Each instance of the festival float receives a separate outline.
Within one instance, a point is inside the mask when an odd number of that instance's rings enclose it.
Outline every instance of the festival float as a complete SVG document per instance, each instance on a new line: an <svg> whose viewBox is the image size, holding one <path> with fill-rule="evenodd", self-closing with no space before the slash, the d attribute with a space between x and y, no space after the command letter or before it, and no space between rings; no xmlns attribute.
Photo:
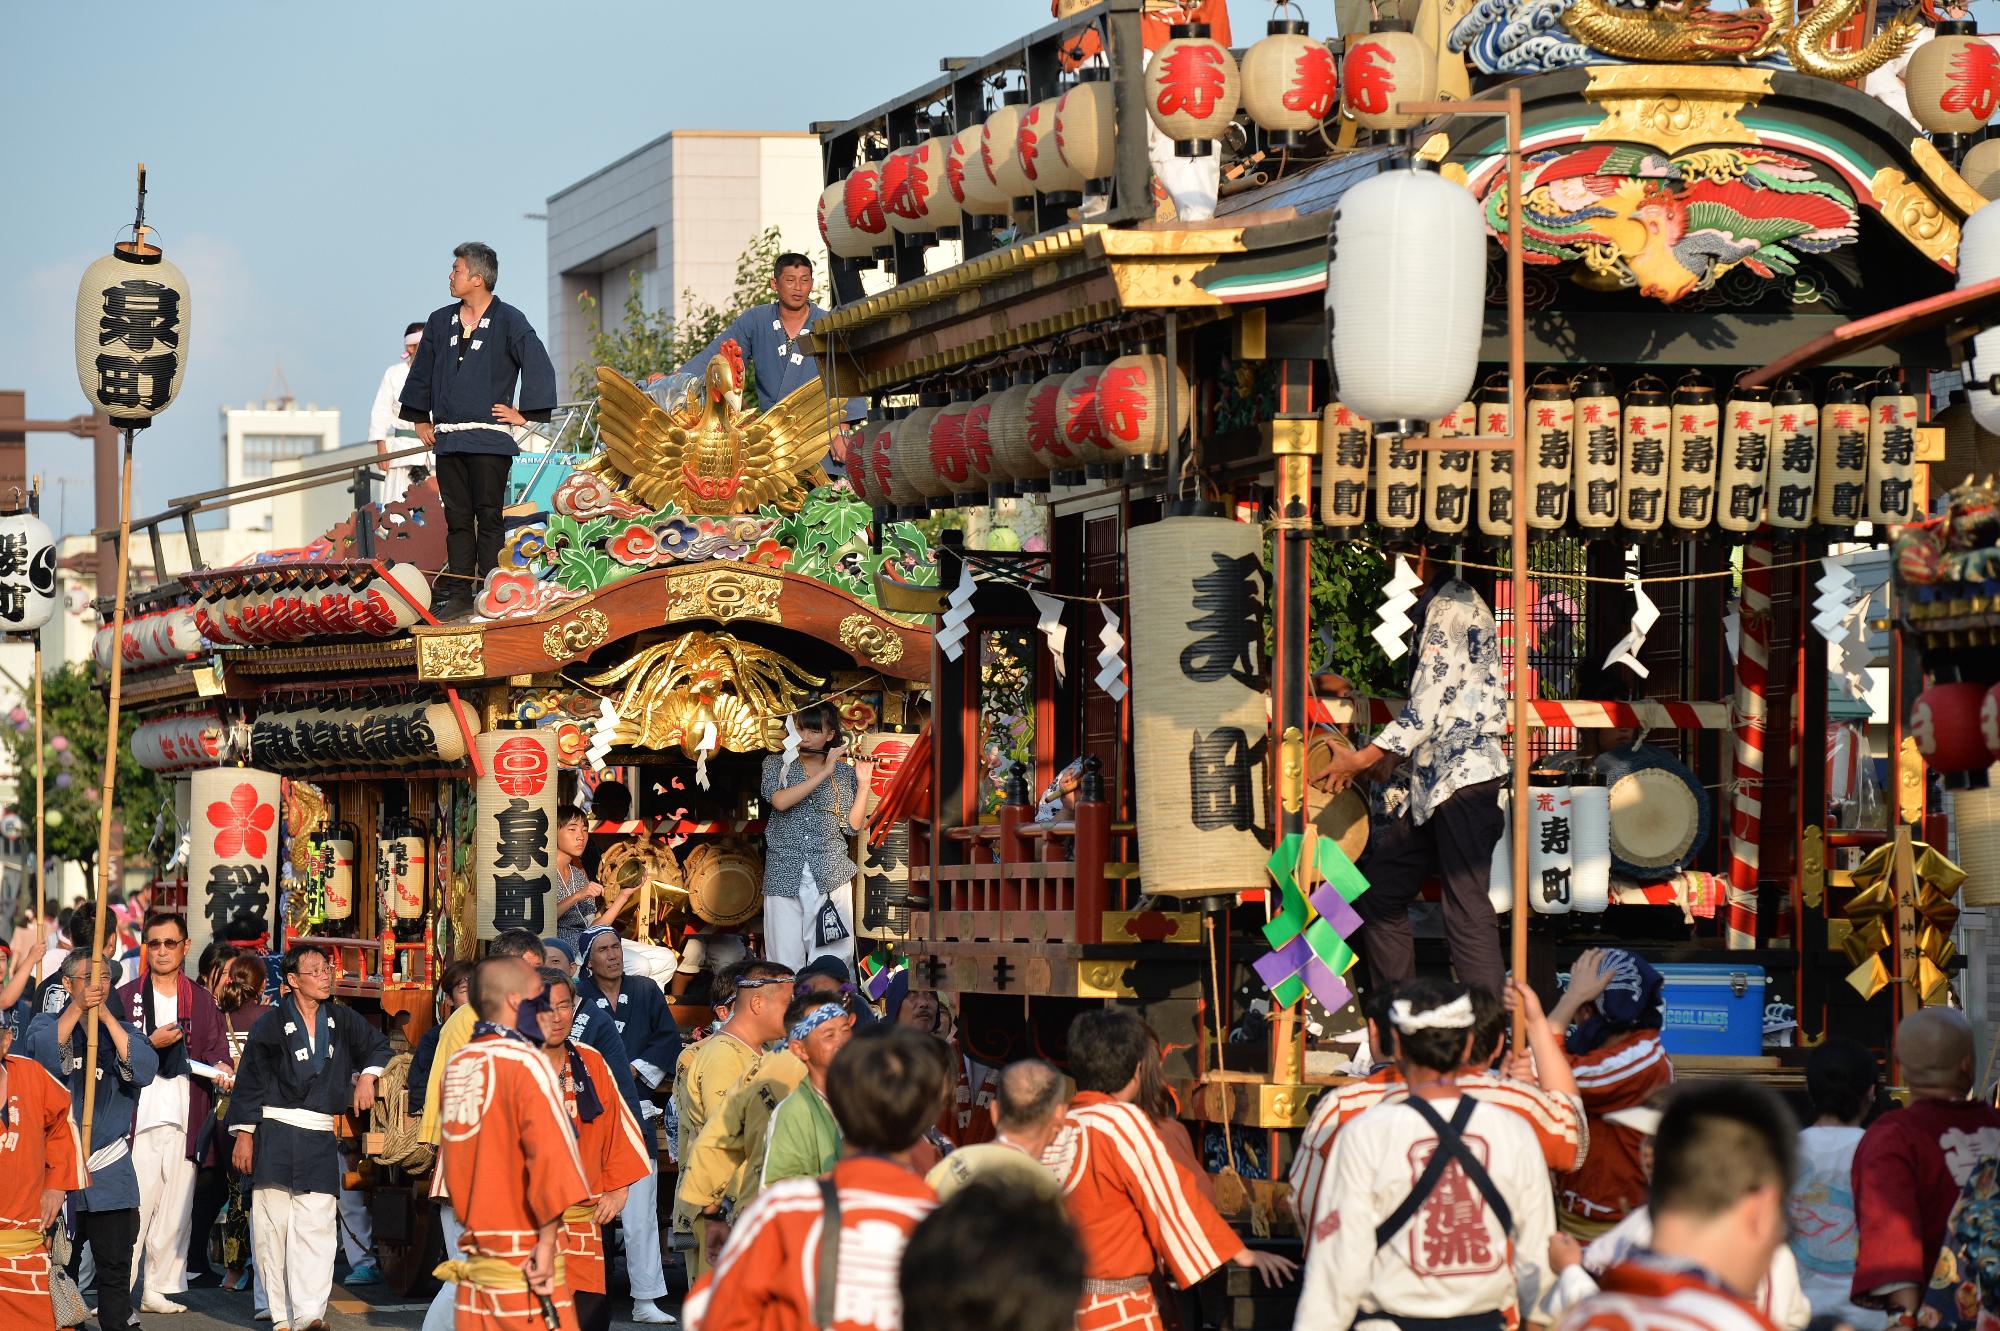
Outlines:
<svg viewBox="0 0 2000 1331"><path fill-rule="evenodd" d="M1264 35L1230 50L1198 25L1175 28L1146 62L1140 0L1107 0L821 131L837 308L813 329L832 392L872 404L849 479L880 527L951 512L937 550L932 728L877 810L871 839L906 848L909 914L880 953L955 1004L973 1058L1056 1057L1079 1004L1127 1004L1160 1033L1179 1100L1238 1219L1267 1234L1291 1224L1278 1180L1315 1092L1352 1070L1359 1020L1350 989L1368 818L1357 797L1320 789L1328 754L1394 718L1409 668L1415 577L1397 555L1407 541L1458 548L1462 573L1496 610L1512 698L1513 806L1493 877L1519 972L1549 1001L1585 947L1629 946L1668 971L1666 1042L1680 1076L1750 1075L1796 1090L1803 1050L1836 1029L1884 1050L1900 1013L1955 998L1958 903L1988 900L1995 682L1984 666L1999 528L1990 480L1961 485L1947 526L1928 517L1981 453L1964 403L1945 394L1966 330L1900 307L1948 299L1960 277L1960 232L1996 186L1967 137L1995 108L1993 48L1909 10L1864 33L1855 3L1634 9L1579 0L1425 4L1415 24L1317 36L1281 5ZM1887 630L1886 703L1829 758L1830 710L1867 718L1875 634ZM1851 86L1910 51L1905 114ZM1951 643L1928 690L1904 657L1913 623ZM1317 578L1381 587L1333 619L1311 613ZM1335 646L1377 643L1372 689L1328 671ZM1863 585L1899 531L1898 569L1932 577L1923 589ZM1888 755L1887 799L1872 807L1854 794L1871 746ZM994 541L1030 509L1044 549ZM1969 410L1993 410L2000 382L1982 362ZM1927 797L1933 768L1955 787L1948 810ZM1277 1317L1240 1292L1239 1326ZM1442 969L1442 940L1419 938L1420 960ZM1205 199L1187 163L1212 163Z"/></svg>

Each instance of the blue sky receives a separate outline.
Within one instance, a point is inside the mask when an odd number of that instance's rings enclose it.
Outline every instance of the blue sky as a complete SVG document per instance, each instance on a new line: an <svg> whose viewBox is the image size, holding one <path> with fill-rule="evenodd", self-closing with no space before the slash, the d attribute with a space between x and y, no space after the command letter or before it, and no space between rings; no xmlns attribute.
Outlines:
<svg viewBox="0 0 2000 1331"><path fill-rule="evenodd" d="M149 216L167 253L186 271L195 297L191 364L177 404L140 438L135 507L141 515L220 481L220 406L265 397L279 361L297 399L340 408L344 439L362 439L376 381L400 346L402 326L444 303L452 245L483 238L501 254L500 294L546 321L545 232L536 220L548 195L674 128L796 129L858 113L935 75L941 55L981 54L1048 20L1045 0L982 4L948 0L597 3L593 0L315 4L202 0L150 7L141 21L97 0L7 4L8 75L0 81L0 177L9 187L0 227L0 387L25 389L30 416L66 418L85 409L70 349L77 279L130 219L134 164L150 168ZM45 475L48 518L76 532L90 528L90 460L86 441L30 435L30 470Z"/></svg>

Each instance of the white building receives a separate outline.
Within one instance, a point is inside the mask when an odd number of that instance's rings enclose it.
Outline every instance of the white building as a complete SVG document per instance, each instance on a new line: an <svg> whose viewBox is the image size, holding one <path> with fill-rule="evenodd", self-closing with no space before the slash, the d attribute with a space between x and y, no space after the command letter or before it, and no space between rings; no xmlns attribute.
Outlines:
<svg viewBox="0 0 2000 1331"><path fill-rule="evenodd" d="M271 477L282 463L340 447L340 411L299 405L289 398L236 408L222 407L224 484L231 486ZM233 532L271 534L273 525L273 506L269 501L239 505L226 510L228 528ZM268 545L297 544L271 540Z"/></svg>
<svg viewBox="0 0 2000 1331"><path fill-rule="evenodd" d="M822 176L817 137L807 132L678 130L662 136L548 198L549 315L545 341L558 372L560 394L570 396L577 367L588 355L591 328L578 307L579 296L591 295L606 323L620 320L633 273L637 273L644 307L678 316L684 292L721 307L733 294L737 256L765 229L778 227L785 248L808 254L823 274L825 257L816 219Z"/></svg>

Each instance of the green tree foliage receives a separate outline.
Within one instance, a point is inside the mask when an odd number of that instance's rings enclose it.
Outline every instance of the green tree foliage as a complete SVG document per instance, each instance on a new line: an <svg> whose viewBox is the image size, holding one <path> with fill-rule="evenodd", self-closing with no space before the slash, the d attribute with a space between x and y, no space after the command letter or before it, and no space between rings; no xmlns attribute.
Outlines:
<svg viewBox="0 0 2000 1331"><path fill-rule="evenodd" d="M1377 551L1355 542L1322 536L1311 542L1309 603L1313 634L1310 650L1311 668L1316 672L1331 672L1346 678L1357 690L1378 695L1399 695L1407 683L1403 667L1389 662L1372 635L1384 587L1391 572L1390 562Z"/></svg>
<svg viewBox="0 0 2000 1331"><path fill-rule="evenodd" d="M771 299L772 267L783 246L776 227L766 230L738 255L733 292L726 307L719 307L685 290L681 296L682 314L677 319L663 310L647 310L642 301L639 274L632 273L621 324L605 329L598 302L588 294L579 297L579 306L591 329L590 359L578 368L574 389L580 401L596 399L595 368L604 365L641 384L651 375L673 373L701 350L744 311ZM745 407L757 406L754 381L745 390ZM816 281L824 282L824 274L816 274Z"/></svg>
<svg viewBox="0 0 2000 1331"><path fill-rule="evenodd" d="M89 665L72 661L44 675L44 734L50 821L45 828L45 847L52 857L77 863L89 875L96 861L99 832L99 806L94 796L102 777L108 706ZM160 810L172 808L169 779L142 768L132 754L131 739L138 719L128 710L121 717L114 815L125 830L129 859L143 852ZM15 808L31 828L39 813L35 803L34 752L35 731L31 721L25 728L0 727L0 743L4 743L16 781ZM67 740L64 749L53 746L57 736ZM69 778L65 787L57 779L63 774Z"/></svg>

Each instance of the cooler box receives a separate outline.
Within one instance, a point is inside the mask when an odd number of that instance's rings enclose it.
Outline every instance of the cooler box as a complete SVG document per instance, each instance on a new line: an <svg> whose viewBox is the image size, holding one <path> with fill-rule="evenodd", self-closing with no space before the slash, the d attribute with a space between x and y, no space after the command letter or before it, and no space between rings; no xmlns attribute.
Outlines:
<svg viewBox="0 0 2000 1331"><path fill-rule="evenodd" d="M1662 1043L1670 1055L1755 1056L1763 1054L1766 977L1762 967L1724 964L1663 964L1656 967L1664 975Z"/></svg>

